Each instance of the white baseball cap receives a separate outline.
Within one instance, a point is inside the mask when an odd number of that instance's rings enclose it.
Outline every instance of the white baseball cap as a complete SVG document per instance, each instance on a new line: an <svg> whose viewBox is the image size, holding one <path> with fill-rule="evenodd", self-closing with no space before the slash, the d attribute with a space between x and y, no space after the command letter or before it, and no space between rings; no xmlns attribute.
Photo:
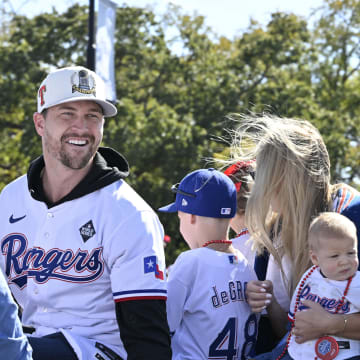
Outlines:
<svg viewBox="0 0 360 360"><path fill-rule="evenodd" d="M39 87L37 101L37 110L40 114L45 109L60 104L75 101L87 100L95 102L101 106L103 110L104 117L108 117L116 115L117 109L114 105L106 100L106 96L105 85L102 79L94 72L82 66L72 66L58 69L48 74Z"/></svg>

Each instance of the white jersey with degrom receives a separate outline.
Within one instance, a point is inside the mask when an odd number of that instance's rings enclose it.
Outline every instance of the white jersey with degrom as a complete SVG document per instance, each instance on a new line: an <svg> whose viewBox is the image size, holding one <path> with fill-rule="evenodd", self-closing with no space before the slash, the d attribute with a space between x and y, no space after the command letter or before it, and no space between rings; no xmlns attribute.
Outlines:
<svg viewBox="0 0 360 360"><path fill-rule="evenodd" d="M257 336L258 316L252 313L245 297L245 290L247 282L256 279L256 275L242 254L236 250L236 255L217 251L207 248L199 248L182 253L177 259L170 272L168 283L168 290L167 311L170 330L173 334L172 341L173 359L191 359L195 360L208 359L245 359L251 352Z"/></svg>
<svg viewBox="0 0 360 360"><path fill-rule="evenodd" d="M305 281L302 286L298 311L302 311L301 300L311 300L319 303L330 313L334 313L337 306L342 298L348 281L341 281L331 280L322 276L318 267ZM352 280L344 302L340 309L337 313L342 314L360 313L360 272L358 271ZM304 360L313 359L317 356L315 350L315 345L318 339L308 341L302 344L295 343L295 337L291 335L288 351L292 358L296 360ZM341 338L337 336L330 335L330 336L346 345L344 349L340 349L338 354L335 359L340 360L347 359L360 354L360 341L351 339ZM307 270L299 283L294 293L291 303L289 318L292 322L294 319L294 312L296 300L300 284L308 272ZM296 322L296 313L295 320Z"/></svg>

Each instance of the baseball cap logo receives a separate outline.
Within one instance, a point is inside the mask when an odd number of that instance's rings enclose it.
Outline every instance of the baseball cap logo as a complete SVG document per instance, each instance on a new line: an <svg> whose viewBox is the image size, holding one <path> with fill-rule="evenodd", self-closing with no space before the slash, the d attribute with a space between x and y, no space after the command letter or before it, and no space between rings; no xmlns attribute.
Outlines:
<svg viewBox="0 0 360 360"><path fill-rule="evenodd" d="M221 215L230 215L231 213L231 208L221 208Z"/></svg>
<svg viewBox="0 0 360 360"><path fill-rule="evenodd" d="M85 70L80 70L79 72L75 72L72 76L71 78L72 88L72 93L77 92L79 92L83 94L92 94L96 97L96 85L94 77L87 71Z"/></svg>
<svg viewBox="0 0 360 360"><path fill-rule="evenodd" d="M46 85L42 85L39 90L40 104L42 107L45 103L44 96L44 92L46 92Z"/></svg>

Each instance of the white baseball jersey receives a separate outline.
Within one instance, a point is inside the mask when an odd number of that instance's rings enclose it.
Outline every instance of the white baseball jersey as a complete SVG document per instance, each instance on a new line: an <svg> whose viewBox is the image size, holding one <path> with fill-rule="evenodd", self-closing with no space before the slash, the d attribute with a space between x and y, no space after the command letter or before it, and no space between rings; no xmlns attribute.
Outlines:
<svg viewBox="0 0 360 360"><path fill-rule="evenodd" d="M322 276L318 267L306 281L301 290L300 301L298 311L302 311L301 300L311 300L320 303L329 313L334 313L339 302L342 298L348 281L341 281L331 280ZM358 271L352 281L343 305L338 312L340 314L348 314L360 312L360 272ZM308 341L302 344L296 343L294 336L291 336L288 351L292 358L296 360L307 360L316 358L315 348L316 340ZM346 342L349 346L349 349L340 349L338 354L335 359L338 360L346 359L360 354L360 341L342 338L337 336L329 335L338 341ZM301 281L301 279L292 298L289 315L289 319L293 322L296 298ZM308 271L303 274L306 275Z"/></svg>
<svg viewBox="0 0 360 360"><path fill-rule="evenodd" d="M17 301L23 308L22 322L37 329L31 336L41 336L60 331L64 334L80 359L94 359L99 349L94 347L97 341L110 348L123 358L128 357L121 341L115 311L115 302L136 299L166 299L165 264L163 249L163 229L155 213L129 185L120 180L82 197L62 203L49 209L44 203L33 199L30 195L26 176L22 176L4 188L0 196L0 235L1 243L0 264L7 277L9 285ZM100 352L103 359L111 359L104 354Z"/></svg>
<svg viewBox="0 0 360 360"><path fill-rule="evenodd" d="M233 247L239 250L244 256L247 260L249 264L253 269L254 265L255 257L255 252L252 248L252 242L250 239L250 234L249 232L246 228L241 230L241 231L236 237L232 239L233 245Z"/></svg>
<svg viewBox="0 0 360 360"><path fill-rule="evenodd" d="M251 352L257 336L258 316L252 313L245 297L245 290L247 282L256 279L256 275L240 252L235 255L216 251L208 248L200 248L181 253L169 273L167 310L169 327L172 334L172 341L173 359L192 359L196 360L207 359L244 359Z"/></svg>

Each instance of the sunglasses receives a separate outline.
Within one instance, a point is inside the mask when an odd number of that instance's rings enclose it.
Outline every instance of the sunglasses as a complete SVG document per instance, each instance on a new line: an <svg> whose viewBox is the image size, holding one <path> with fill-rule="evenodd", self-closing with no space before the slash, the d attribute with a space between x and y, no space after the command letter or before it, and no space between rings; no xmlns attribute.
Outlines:
<svg viewBox="0 0 360 360"><path fill-rule="evenodd" d="M178 193L187 196L195 198L196 196L196 194L190 193L185 192L179 189L179 184L181 183L179 183L172 185L171 190L171 191L176 194ZM214 175L213 173L212 175L208 177L208 178L198 189L194 190L195 193L201 191L205 186L212 178Z"/></svg>
<svg viewBox="0 0 360 360"><path fill-rule="evenodd" d="M187 196L195 198L197 196L194 194L185 192L179 189L179 184L181 183L177 183L177 184L172 185L171 190L174 194L178 194L177 193Z"/></svg>

